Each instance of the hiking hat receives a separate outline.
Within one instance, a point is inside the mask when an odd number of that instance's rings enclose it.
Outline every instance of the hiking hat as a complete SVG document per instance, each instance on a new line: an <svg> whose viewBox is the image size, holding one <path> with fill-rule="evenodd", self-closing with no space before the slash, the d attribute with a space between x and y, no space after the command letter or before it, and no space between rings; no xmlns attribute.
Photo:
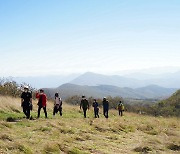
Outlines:
<svg viewBox="0 0 180 154"><path fill-rule="evenodd" d="M29 89L29 87L28 86L24 86L24 89Z"/></svg>

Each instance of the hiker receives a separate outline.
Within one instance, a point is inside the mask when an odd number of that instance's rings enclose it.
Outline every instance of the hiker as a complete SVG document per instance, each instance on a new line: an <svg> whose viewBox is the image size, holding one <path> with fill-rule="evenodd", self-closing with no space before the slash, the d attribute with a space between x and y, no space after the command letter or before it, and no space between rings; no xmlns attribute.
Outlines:
<svg viewBox="0 0 180 154"><path fill-rule="evenodd" d="M84 118L86 118L86 113L88 108L89 110L89 103L87 99L86 99L84 95L83 94L82 99L80 105L80 110L82 107L84 114Z"/></svg>
<svg viewBox="0 0 180 154"><path fill-rule="evenodd" d="M21 106L23 109L24 114L25 114L27 119L31 118L30 117L30 112L32 105L32 95L29 91L29 90L28 86L25 86L24 88L24 92L22 92L21 97Z"/></svg>
<svg viewBox="0 0 180 154"><path fill-rule="evenodd" d="M47 100L46 94L44 94L44 90L42 89L40 89L39 92L36 93L36 98L40 99L38 101L38 117L39 119L40 115L41 108L43 108L45 114L45 118L47 118L46 104Z"/></svg>
<svg viewBox="0 0 180 154"><path fill-rule="evenodd" d="M106 118L108 118L108 114L109 106L109 102L106 98L105 96L103 99L102 105L103 103L103 113Z"/></svg>
<svg viewBox="0 0 180 154"><path fill-rule="evenodd" d="M60 98L58 93L55 93L55 97L54 106L53 114L55 117L55 114L59 111L61 117L62 115L62 102L61 98Z"/></svg>
<svg viewBox="0 0 180 154"><path fill-rule="evenodd" d="M123 116L124 106L121 100L118 104L118 108L117 106L119 113L119 117L120 115Z"/></svg>
<svg viewBox="0 0 180 154"><path fill-rule="evenodd" d="M94 114L96 119L98 117L99 119L99 105L97 101L96 100L95 98L93 104L94 110Z"/></svg>

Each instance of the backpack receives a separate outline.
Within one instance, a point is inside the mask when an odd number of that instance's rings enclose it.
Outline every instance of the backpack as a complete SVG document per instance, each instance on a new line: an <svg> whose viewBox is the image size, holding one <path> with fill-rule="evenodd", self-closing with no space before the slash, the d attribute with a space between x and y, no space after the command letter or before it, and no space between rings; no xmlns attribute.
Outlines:
<svg viewBox="0 0 180 154"><path fill-rule="evenodd" d="M118 110L120 110L124 111L124 106L121 102L121 104L118 104Z"/></svg>
<svg viewBox="0 0 180 154"><path fill-rule="evenodd" d="M122 105L122 111L124 111L124 107L125 108L123 104Z"/></svg>

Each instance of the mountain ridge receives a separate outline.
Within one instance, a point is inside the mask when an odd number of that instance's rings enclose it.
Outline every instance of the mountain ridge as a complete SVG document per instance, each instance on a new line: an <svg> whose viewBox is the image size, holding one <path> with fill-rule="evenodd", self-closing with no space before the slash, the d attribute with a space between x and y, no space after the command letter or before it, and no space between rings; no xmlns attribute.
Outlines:
<svg viewBox="0 0 180 154"><path fill-rule="evenodd" d="M139 72L129 74L119 75L105 75L97 73L87 72L83 74L79 74L61 75L50 75L44 76L14 77L10 77L4 78L10 81L12 80L17 82L18 84L25 83L30 84L32 87L37 88L47 87L48 88L54 88L60 85L62 85L66 83L70 83L80 85L87 85L91 86L104 85L112 85L120 87L140 88L146 86L153 84L163 87L168 88L180 88L180 71L176 71L178 72L169 72L161 74L147 74Z"/></svg>
<svg viewBox="0 0 180 154"><path fill-rule="evenodd" d="M180 88L180 71L178 71L174 73L168 73L160 75L150 75L149 79L147 76L149 75L146 75L145 79L141 79L140 75L141 76L143 74L139 74L139 80L137 77L138 76L136 73L136 77L126 75L122 76L124 75L118 76L120 75L104 75L96 73L88 72L85 73L81 75L69 82L70 83L80 85L87 85L91 86L104 85L112 85L120 87L124 87L137 88L144 87L153 84L163 87L168 88Z"/></svg>
<svg viewBox="0 0 180 154"><path fill-rule="evenodd" d="M126 98L143 99L161 98L165 98L173 94L177 89L164 88L162 87L153 85L145 87L135 89L126 87L123 88L111 85L102 85L94 86L80 85L76 85L71 83L67 83L55 88L44 88L46 93L49 97L53 98L55 92L59 92L62 98L64 99L71 96L76 95L85 95L88 97L93 96L91 97L100 98L106 96L110 96L115 97L117 96Z"/></svg>

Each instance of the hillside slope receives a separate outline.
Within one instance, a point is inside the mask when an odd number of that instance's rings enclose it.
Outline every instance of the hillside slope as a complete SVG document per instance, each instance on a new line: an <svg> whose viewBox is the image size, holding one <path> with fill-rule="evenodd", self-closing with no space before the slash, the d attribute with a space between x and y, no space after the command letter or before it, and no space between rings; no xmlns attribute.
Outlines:
<svg viewBox="0 0 180 154"><path fill-rule="evenodd" d="M163 115L169 116L170 115L175 116L179 116L180 118L180 90L179 90L172 95L172 96L165 100L160 101L156 106L156 110L158 111L158 114Z"/></svg>
<svg viewBox="0 0 180 154"><path fill-rule="evenodd" d="M63 109L63 117L56 116L52 117L52 108L51 102L49 102L48 113L49 118L47 119L41 118L37 120L30 120L22 119L23 115L19 106L19 99L0 97L0 153L15 154L24 153L28 154L45 153L57 153L80 154L84 153L91 154L103 154L126 153L163 153L167 154L172 153L180 153L180 126L179 119L175 118L161 118L139 115L126 112L124 117L117 116L117 111L111 110L109 120L105 119L102 114L102 109L100 109L100 119L93 119L93 111L91 108L88 112L88 118L84 120L82 111L79 111L79 107L66 105L64 102ZM10 116L16 118L16 110L20 110L19 116L19 120L14 122L7 122L6 119ZM11 109L11 105L6 106L9 102L10 99L14 105L15 103L14 109ZM32 111L36 115L36 109Z"/></svg>
<svg viewBox="0 0 180 154"><path fill-rule="evenodd" d="M115 86L108 85L90 86L83 86L72 84L64 84L57 88L45 88L45 90L46 94L50 97L54 97L54 93L57 92L59 92L62 98L64 99L70 96L77 95L85 95L88 97L92 96L96 98L101 98L105 96L113 96L111 97L119 96L125 98L145 99L153 98L157 98L168 97L173 94L176 90L177 89L173 89L165 88L153 85L136 89L128 88L122 88Z"/></svg>
<svg viewBox="0 0 180 154"><path fill-rule="evenodd" d="M61 95L63 99L69 97L69 96L78 95L83 95L83 94L87 96L88 97L92 96L96 98L101 98L105 96L113 96L111 97L119 96L123 97L144 98L143 95L141 95L137 93L132 89L130 88L122 88L108 85L92 86L83 86L71 84L65 84L57 88L52 89L48 88L45 89L45 93L46 92L48 96L53 97L55 92L59 92Z"/></svg>
<svg viewBox="0 0 180 154"><path fill-rule="evenodd" d="M158 98L163 97L161 98L166 97L167 97L174 93L177 89L171 88L166 88L155 85L148 85L148 86L135 89L135 91L139 93L145 97L148 98Z"/></svg>

